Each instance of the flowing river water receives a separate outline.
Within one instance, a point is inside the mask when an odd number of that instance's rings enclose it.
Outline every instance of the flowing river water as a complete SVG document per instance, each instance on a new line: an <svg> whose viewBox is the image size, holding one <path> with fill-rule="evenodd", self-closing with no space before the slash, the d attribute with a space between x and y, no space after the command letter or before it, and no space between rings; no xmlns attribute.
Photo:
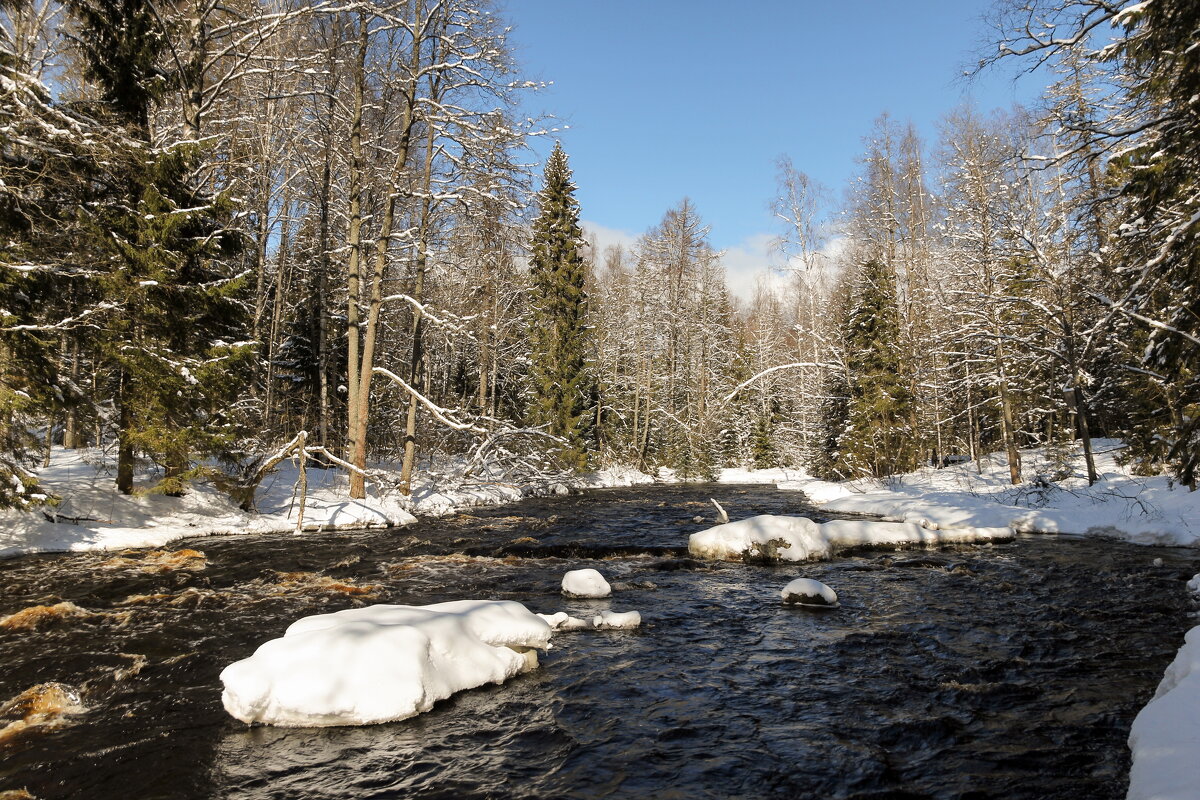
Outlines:
<svg viewBox="0 0 1200 800"><path fill-rule="evenodd" d="M1129 765L1126 737L1135 712L1148 701L1190 624L1184 581L1200 568L1195 550L1145 548L1094 540L1031 536L988 546L845 553L834 561L776 566L697 562L686 555L687 535L712 524L712 496L736 519L765 512L822 516L795 494L765 486L687 485L604 490L472 512L392 531L191 539L164 551L30 556L0 562L0 617L42 605L0 628L0 704L0 750L0 790L25 788L35 798L595 798L1123 798ZM467 598L512 599L542 613L639 610L645 622L639 631L557 633L540 669L500 685L464 692L409 721L359 728L293 729L250 727L229 717L221 707L218 673L302 616L371 603L423 604ZM831 584L841 596L840 609L815 613L781 605L780 587L801 574ZM569 602L558 593L564 571L595 566L615 585L611 600Z"/></svg>

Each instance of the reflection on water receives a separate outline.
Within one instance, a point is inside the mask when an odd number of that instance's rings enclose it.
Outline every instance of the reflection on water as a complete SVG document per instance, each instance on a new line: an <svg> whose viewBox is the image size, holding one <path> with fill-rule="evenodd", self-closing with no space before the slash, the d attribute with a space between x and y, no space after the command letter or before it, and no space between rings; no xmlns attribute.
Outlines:
<svg viewBox="0 0 1200 800"><path fill-rule="evenodd" d="M517 517L507 508L425 523L403 531L192 540L184 557L153 553L39 556L0 562L0 617L68 601L82 610L0 630L0 704L38 686L65 687L76 706L43 725L26 724L0 742L0 790L27 787L38 798L673 797L893 797L1120 798L1125 792L1127 726L1152 692L1189 624L1182 580L1196 571L1196 553L1037 537L980 548L858 555L827 563L775 567L701 563L685 557L692 514L714 515L707 497L714 496L736 516L803 512L802 497L765 487L683 486L600 491L586 496L534 501ZM220 706L218 672L301 616L376 602L421 604L473 597L518 600L536 611L590 616L601 610L639 610L645 623L636 631L562 633L534 673L456 696L417 718L382 726L314 730L250 728L228 717ZM779 589L801 573L832 585L843 603L837 611L814 613L780 604ZM617 590L610 600L567 600L558 593L563 571L590 566L601 570Z"/></svg>

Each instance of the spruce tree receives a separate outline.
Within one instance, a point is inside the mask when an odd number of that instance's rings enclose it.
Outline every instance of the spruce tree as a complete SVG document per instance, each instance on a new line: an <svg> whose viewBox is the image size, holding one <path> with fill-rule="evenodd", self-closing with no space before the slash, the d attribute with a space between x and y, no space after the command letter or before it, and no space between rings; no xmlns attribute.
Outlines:
<svg viewBox="0 0 1200 800"><path fill-rule="evenodd" d="M78 249L99 268L93 285L101 301L116 311L96 336L97 355L111 377L118 441L117 489L132 492L135 455L142 453L163 469L159 490L179 495L186 480L201 471L192 464L197 457L226 455L239 437L234 412L246 365L253 354L240 295L246 288L235 261L241 240L229 227L237 209L230 195L205 191L197 178L202 146L192 141L165 146L153 141L149 120L169 84L155 65L167 48L167 31L147 0L73 0L67 5L79 24L75 40L87 74L95 83L101 97L94 114L109 125L113 134L103 143L106 177Z"/></svg>
<svg viewBox="0 0 1200 800"><path fill-rule="evenodd" d="M1143 367L1155 376L1141 391L1130 433L1137 457L1149 462L1165 459L1182 482L1194 487L1200 474L1200 305L1200 180L1196 175L1200 156L1200 104L1200 50L1195 45L1200 32L1200 6L1190 0L1162 0L1126 10L1121 18L1130 34L1113 52L1120 54L1135 77L1127 93L1151 120L1141 141L1115 161L1116 173L1124 178L1123 192L1129 203L1132 221L1124 226L1117 245L1122 265L1118 272L1121 305L1157 322L1140 353Z"/></svg>
<svg viewBox="0 0 1200 800"><path fill-rule="evenodd" d="M878 259L872 259L863 266L858 283L856 297L847 319L846 340L850 395L847 426L838 443L839 460L849 474L883 476L914 469L918 461L911 425L913 401L900 354L901 325L898 307L895 275L887 265Z"/></svg>
<svg viewBox="0 0 1200 800"><path fill-rule="evenodd" d="M583 237L579 222L579 208L567 156L557 143L546 164L543 189L538 193L539 215L534 223L531 241L531 360L530 377L534 396L530 412L533 424L546 426L547 431L566 440L564 458L575 469L584 469L588 462L587 450L594 419L593 380L586 356L589 351L589 335L586 323L587 298L585 288L587 265L582 253Z"/></svg>

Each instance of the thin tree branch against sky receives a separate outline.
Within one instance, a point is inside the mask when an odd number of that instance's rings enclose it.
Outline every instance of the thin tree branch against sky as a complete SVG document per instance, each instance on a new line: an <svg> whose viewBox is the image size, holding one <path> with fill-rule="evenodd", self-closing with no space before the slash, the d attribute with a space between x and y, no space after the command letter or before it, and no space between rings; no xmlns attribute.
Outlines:
<svg viewBox="0 0 1200 800"><path fill-rule="evenodd" d="M573 161L585 227L638 235L686 194L712 228L712 244L730 251L726 260L735 289L740 271L766 260L769 239L778 230L767 206L775 188L775 157L787 152L800 170L831 189L834 201L857 168L856 160L875 117L886 111L902 123L910 119L927 140L936 139L938 118L971 98L983 111L1031 100L1040 92L1039 78L1014 81L1011 73L992 72L968 82L962 75L976 64L993 33L984 20L992 0L849 1L828 4L797 0L758 0L734 5L713 0L608 0L601 2L554 0L509 0L516 54L531 74L554 85L530 99L529 112L553 112L569 129L558 133ZM538 145L544 156L554 144L549 138Z"/></svg>

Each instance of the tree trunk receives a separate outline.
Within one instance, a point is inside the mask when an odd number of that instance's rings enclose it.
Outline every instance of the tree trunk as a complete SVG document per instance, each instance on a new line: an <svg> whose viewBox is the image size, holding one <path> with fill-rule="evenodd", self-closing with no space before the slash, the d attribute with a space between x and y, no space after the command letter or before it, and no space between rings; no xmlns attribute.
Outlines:
<svg viewBox="0 0 1200 800"><path fill-rule="evenodd" d="M127 391L127 379L125 375L120 375L117 401L118 409L118 455L116 485L118 490L121 494L128 495L132 494L134 478L134 451L129 437L132 426L132 415L125 395Z"/></svg>
<svg viewBox="0 0 1200 800"><path fill-rule="evenodd" d="M368 20L364 12L359 12L359 44L354 69L353 102L350 130L349 219L348 244L349 251L347 317L348 354L347 363L347 457L355 465L359 447L359 441L365 434L358 426L358 395L360 384L360 328L361 324L360 297L362 242L362 217L361 198L363 182L364 161L362 135L367 56L369 40ZM351 498L361 499L366 496L362 475L352 472L349 477L349 493Z"/></svg>
<svg viewBox="0 0 1200 800"><path fill-rule="evenodd" d="M67 409L65 419L63 439L63 448L68 449L77 449L80 445L80 436L78 428L78 409L76 403L71 403ZM70 375L72 386L76 385L79 372L79 341L72 336Z"/></svg>

